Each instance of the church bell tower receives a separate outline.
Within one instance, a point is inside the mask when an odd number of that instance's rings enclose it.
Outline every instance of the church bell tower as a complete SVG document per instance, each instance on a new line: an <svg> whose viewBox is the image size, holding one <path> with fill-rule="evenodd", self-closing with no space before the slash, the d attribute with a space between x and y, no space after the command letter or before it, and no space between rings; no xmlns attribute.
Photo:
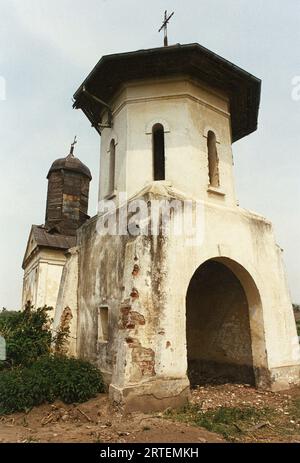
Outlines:
<svg viewBox="0 0 300 463"><path fill-rule="evenodd" d="M48 182L47 203L46 208L45 227L50 231L55 231L61 234L71 236L76 234L76 230L90 217L87 214L88 207L89 185L92 177L90 171L79 159L74 156L74 148L76 141L76 136L74 141L71 145L70 153L65 158L61 158L54 161L47 175Z"/></svg>
<svg viewBox="0 0 300 463"><path fill-rule="evenodd" d="M300 350L293 313L282 262L281 250L276 241L271 222L261 215L244 209L237 204L234 181L232 144L254 132L257 128L261 83L259 79L197 43L191 43L103 56L74 94L74 107L82 110L101 137L99 199L110 206L79 228L76 252L67 261L59 300L60 314L66 306L78 314L75 330L77 355L95 361L109 386L110 399L129 410L159 410L184 404L189 399L189 386L220 379L246 383L273 390L286 389L300 382ZM84 211L84 195L89 179L88 172L67 170L72 160L68 157L50 168L47 224L73 231ZM124 210L132 213L135 199L148 213L153 203L185 205L193 202L191 226L174 229L184 216L180 207L173 207L168 217L169 227L159 227L159 234L143 224L153 223L152 216L136 220L135 234L125 227L119 232L102 233L98 223L116 223L124 217ZM68 213L69 204L74 204L77 215ZM74 177L76 187L71 187L68 177ZM128 199L118 202L121 194Z"/></svg>

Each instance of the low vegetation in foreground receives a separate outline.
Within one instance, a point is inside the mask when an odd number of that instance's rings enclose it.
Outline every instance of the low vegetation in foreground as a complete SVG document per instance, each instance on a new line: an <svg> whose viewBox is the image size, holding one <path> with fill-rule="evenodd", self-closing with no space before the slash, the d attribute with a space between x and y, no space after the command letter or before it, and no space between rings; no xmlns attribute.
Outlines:
<svg viewBox="0 0 300 463"><path fill-rule="evenodd" d="M189 404L177 412L175 411L168 411L165 415L179 421L203 427L209 431L220 434L225 438L232 441L242 433L252 428L262 421L265 421L270 418L272 411L268 409L257 409L253 407L222 407L215 409L204 411L197 404Z"/></svg>
<svg viewBox="0 0 300 463"><path fill-rule="evenodd" d="M69 332L51 332L51 321L48 315L50 309L46 307L34 310L28 306L25 311L20 312L4 311L0 312L0 335L5 336L7 347L7 361L0 361L0 414L5 415L18 411L25 412L25 416L36 405L47 404L59 400L67 404L82 403L104 391L104 386L100 372L88 362L67 357L61 354ZM147 426L142 426L143 432L151 428L151 419L162 418L202 428L223 436L227 441L236 442L300 442L300 391L284 394L263 393L252 389L245 385L227 385L221 386L208 386L200 389L200 393L194 390L192 403L179 410L170 410L156 417L147 417ZM91 432L101 435L104 443L108 439L130 439L132 432L123 431L115 434L110 420L110 412L103 416L103 422L98 430L97 426L98 414L95 423L85 413L79 411L81 418L88 420L88 427L92 425L96 428ZM61 412L60 405L55 404L46 417L46 421L57 412ZM300 307L294 307L298 331L300 336ZM0 420L1 424L15 419L4 415ZM74 429L78 430L76 421ZM19 418L26 421L26 417Z"/></svg>
<svg viewBox="0 0 300 463"><path fill-rule="evenodd" d="M0 362L0 414L7 414L17 411L29 411L33 406L45 403L51 403L58 399L66 403L83 402L93 397L98 393L104 391L104 386L101 375L98 369L88 362L64 356L60 352L68 336L68 332L58 332L52 335L50 327L51 321L48 315L50 309L46 307L35 310L28 306L23 312L4 311L0 312L0 333L6 340L7 359Z"/></svg>
<svg viewBox="0 0 300 463"><path fill-rule="evenodd" d="M207 410L203 410L200 404L191 403L179 410L169 410L165 413L165 417L170 419L188 424L205 428L209 431L217 433L223 436L227 441L236 442L249 442L274 440L276 436L282 439L293 436L297 439L299 438L300 410L300 399L292 400L291 404L286 412L279 411L275 408L271 407L254 407L250 406L230 407L220 407Z"/></svg>

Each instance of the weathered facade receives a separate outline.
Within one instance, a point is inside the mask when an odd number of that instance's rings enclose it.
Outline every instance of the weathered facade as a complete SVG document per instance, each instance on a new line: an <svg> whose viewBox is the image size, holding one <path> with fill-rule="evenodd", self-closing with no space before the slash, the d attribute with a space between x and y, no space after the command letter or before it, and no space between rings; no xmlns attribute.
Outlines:
<svg viewBox="0 0 300 463"><path fill-rule="evenodd" d="M94 361L98 365L108 383L111 400L125 406L127 410L141 409L150 410L180 405L188 399L190 386L213 378L247 382L271 390L284 389L300 382L300 352L294 319L281 256L282 252L276 243L271 223L263 217L238 206L234 184L232 142L256 130L260 93L260 80L196 44L182 46L168 47L103 57L75 94L75 107L81 108L101 135L99 214L78 227L76 244L67 251L56 307L54 327L67 320L71 330L69 353ZM155 215L156 204L167 206L169 210L167 226L165 222L166 214ZM184 205L188 205L190 221L187 228L180 228L186 219ZM137 204L146 212L146 216L137 213ZM112 225L109 233L106 224Z"/></svg>

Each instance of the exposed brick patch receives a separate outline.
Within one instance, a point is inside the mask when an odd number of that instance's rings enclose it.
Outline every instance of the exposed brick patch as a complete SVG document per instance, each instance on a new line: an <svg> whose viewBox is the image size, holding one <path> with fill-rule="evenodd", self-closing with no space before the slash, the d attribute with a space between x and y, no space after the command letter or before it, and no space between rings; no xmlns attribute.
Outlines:
<svg viewBox="0 0 300 463"><path fill-rule="evenodd" d="M59 335L57 337L55 344L55 351L58 353L63 354L67 354L68 352L70 341L69 337L71 320L73 319L73 317L71 309L67 306L68 307L65 307L62 313L60 318L60 322L58 327L58 331Z"/></svg>
<svg viewBox="0 0 300 463"><path fill-rule="evenodd" d="M153 350L149 348L145 348L141 346L133 348L132 355L132 361L138 365L141 371L143 377L144 376L154 376L155 374L155 364L154 357L155 355Z"/></svg>
<svg viewBox="0 0 300 463"><path fill-rule="evenodd" d="M133 276L137 276L139 272L139 270L140 270L138 265L136 263L133 268L132 274Z"/></svg>
<svg viewBox="0 0 300 463"><path fill-rule="evenodd" d="M130 337L127 337L125 340L127 344L128 344L130 348L138 347L140 344L138 340Z"/></svg>
<svg viewBox="0 0 300 463"><path fill-rule="evenodd" d="M152 349L143 347L137 339L131 338L126 338L126 341L132 350L132 362L138 367L140 371L142 376L155 376L155 354Z"/></svg>
<svg viewBox="0 0 300 463"><path fill-rule="evenodd" d="M125 307L121 307L121 312L122 316L128 316L128 315L131 310L131 306L123 306Z"/></svg>
<svg viewBox="0 0 300 463"><path fill-rule="evenodd" d="M121 308L121 314L120 318L119 327L121 329L133 329L138 325L145 325L145 319L143 315L138 312L134 311L131 310L131 306L125 306Z"/></svg>
<svg viewBox="0 0 300 463"><path fill-rule="evenodd" d="M132 288L131 295L130 293L131 298L135 299L139 298L139 293L137 289L136 288Z"/></svg>

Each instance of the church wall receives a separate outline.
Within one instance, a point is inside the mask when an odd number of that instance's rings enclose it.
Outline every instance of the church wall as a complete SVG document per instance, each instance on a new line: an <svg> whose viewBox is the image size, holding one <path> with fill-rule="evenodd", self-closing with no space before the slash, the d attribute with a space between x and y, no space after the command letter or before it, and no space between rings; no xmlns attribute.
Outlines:
<svg viewBox="0 0 300 463"><path fill-rule="evenodd" d="M111 374L117 351L117 339L120 305L123 298L123 273L125 246L126 238L121 236L102 236L97 233L97 216L87 222L78 232L78 245L79 249L78 260L79 265L78 306L78 315L77 352L78 356L96 362L108 381L110 380ZM107 307L109 311L108 330L108 342L99 339L99 311L102 306Z"/></svg>
<svg viewBox="0 0 300 463"><path fill-rule="evenodd" d="M36 293L38 281L38 259L34 257L25 269L23 278L22 301L22 308L24 308L27 302L30 301L35 305L36 299Z"/></svg>
<svg viewBox="0 0 300 463"><path fill-rule="evenodd" d="M276 244L271 223L262 217L237 207L230 209L206 203L204 214L204 239L202 245L198 247L183 245L180 238L170 241L168 267L168 286L172 286L174 290L169 294L169 305L181 307L181 313L169 326L170 333L175 332L176 326L185 326L185 296L191 277L200 264L211 258L225 258L224 263L229 266L240 279L246 291L247 297L254 302L249 304L253 359L256 369L258 385L275 388L284 388L291 384L299 382L300 360L299 347L292 307L282 267L282 259L281 250ZM178 340L173 338L173 344L178 345ZM238 263L242 270L230 262ZM177 355L183 357L184 353L180 351ZM264 377L268 369L269 379ZM258 291L259 298L253 292ZM252 278L245 276L244 271Z"/></svg>
<svg viewBox="0 0 300 463"><path fill-rule="evenodd" d="M78 303L77 299L78 287L78 247L70 248L66 254L67 259L63 269L57 300L53 324L53 330L56 331L62 328L69 328L69 335L64 346L63 345L64 350L68 355L76 357L77 355L77 325Z"/></svg>
<svg viewBox="0 0 300 463"><path fill-rule="evenodd" d="M59 289L62 272L65 261L64 251L42 248L44 249L38 250L26 267L24 272L23 295L22 294L23 307L29 299L35 307L42 307L45 305L55 308ZM53 316L54 311L50 311L48 315Z"/></svg>
<svg viewBox="0 0 300 463"><path fill-rule="evenodd" d="M146 395L149 407L161 408L156 399L165 400L166 390L172 400L184 401L187 396L188 382L187 378L186 323L186 292L193 274L200 265L210 259L219 259L232 270L239 279L245 291L249 305L249 316L253 362L257 386L282 389L299 381L299 345L294 343L297 336L289 295L283 275L281 257L276 245L271 224L264 218L237 207L229 208L205 202L203 212L203 241L192 244L188 235L166 237L144 236L135 237L121 236L101 236L97 231L97 218L90 219L79 231L79 266L77 354L96 363L104 374L106 380L110 385L110 393L112 400L127 402L129 408L141 407ZM163 188L165 198L176 197L176 191L153 183L152 193L145 192L144 200L160 197ZM108 337L105 341L99 335L100 327L99 309L108 307ZM234 355L238 351L235 345L231 353L232 362L240 362Z"/></svg>

